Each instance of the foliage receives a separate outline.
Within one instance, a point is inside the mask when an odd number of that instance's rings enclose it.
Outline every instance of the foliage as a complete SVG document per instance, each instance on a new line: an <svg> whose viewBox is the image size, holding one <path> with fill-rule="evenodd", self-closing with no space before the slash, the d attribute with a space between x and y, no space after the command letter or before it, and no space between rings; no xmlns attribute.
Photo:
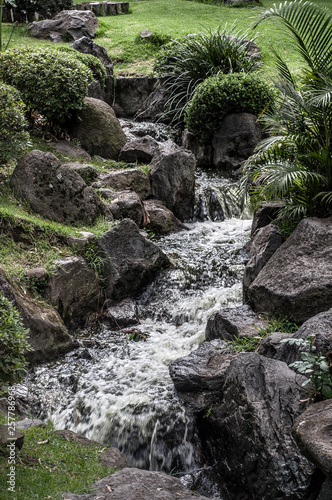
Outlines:
<svg viewBox="0 0 332 500"><path fill-rule="evenodd" d="M67 46L58 47L58 51L68 53L87 66L91 70L94 80L98 80L104 87L107 76L106 68L98 58L90 54L85 54Z"/></svg>
<svg viewBox="0 0 332 500"><path fill-rule="evenodd" d="M185 125L191 132L203 140L209 140L220 127L223 119L228 113L246 112L254 114L258 116L269 106L273 104L274 96L273 92L270 86L256 74L232 73L232 74L212 76L196 87L194 94L192 98L186 107L185 112Z"/></svg>
<svg viewBox="0 0 332 500"><path fill-rule="evenodd" d="M253 40L246 39L248 34L241 34L235 30L234 25L228 32L226 27L222 30L220 26L215 29L188 36L182 39L171 42L161 49L154 68L159 77L163 79L163 84L168 95L166 106L167 112L172 118L173 122L182 122L185 106L191 99L198 84L213 75L244 72L249 72L257 69L258 63L248 52L249 45Z"/></svg>
<svg viewBox="0 0 332 500"><path fill-rule="evenodd" d="M24 329L20 314L10 301L0 292L0 382L1 386L0 393L6 390L6 384L11 384L20 381L27 370L28 365L25 359L24 354L28 351L32 350L27 340L28 330Z"/></svg>
<svg viewBox="0 0 332 500"><path fill-rule="evenodd" d="M13 49L0 54L0 80L16 87L21 93L22 98L28 108L45 116L52 125L62 125L74 112L83 108L88 85L93 79L92 72L83 64L70 54L61 53L57 50L46 49Z"/></svg>
<svg viewBox="0 0 332 500"><path fill-rule="evenodd" d="M139 35L136 36L135 41L136 43L141 44L150 44L155 46L158 47L165 45L171 41L171 37L170 35L156 32L153 32L151 36L146 38L143 38Z"/></svg>
<svg viewBox="0 0 332 500"><path fill-rule="evenodd" d="M316 352L317 348L314 344L314 336L309 336L305 339L285 339L281 342L287 342L291 345L295 344L296 345L305 348L305 352L301 352L301 360L293 362L290 366L302 374L310 377L301 385L304 386L311 382L312 382L314 389L314 395L315 399L324 398L332 398L332 366L330 366L325 356Z"/></svg>
<svg viewBox="0 0 332 500"><path fill-rule="evenodd" d="M42 17L47 18L51 18L55 15L62 10L70 10L73 5L73 0L15 0L16 7L15 11L20 12L23 10L30 13L38 12Z"/></svg>
<svg viewBox="0 0 332 500"><path fill-rule="evenodd" d="M26 130L28 125L25 116L25 107L18 91L13 87L0 83L0 163L5 162L9 159L15 158L18 154L23 153L28 143L29 135Z"/></svg>
<svg viewBox="0 0 332 500"><path fill-rule="evenodd" d="M301 78L297 80L291 73L286 63L279 55L275 54L277 65L278 77L274 82L280 93L278 107L269 110L263 117L263 122L268 128L270 137L262 142L257 152L246 162L241 187L243 194L249 194L252 207L255 208L264 200L284 199L285 207L280 211L279 219L297 222L307 216L325 217L332 214L332 150L331 146L332 134L332 14L327 10L307 1L300 0L299 2L285 2L264 12L257 23L270 18L281 23L282 33L286 33L292 40L301 59L305 66Z"/></svg>
<svg viewBox="0 0 332 500"><path fill-rule="evenodd" d="M13 7L15 5L14 0L0 0L0 53L2 50L2 27L3 9L4 5L7 4ZM8 44L7 45L8 47Z"/></svg>
<svg viewBox="0 0 332 500"><path fill-rule="evenodd" d="M40 499L50 498L60 500L65 496L62 492L66 491L78 494L89 493L91 484L102 478L113 473L114 469L102 465L100 459L101 454L107 447L96 444L86 446L58 434L50 422L44 428L36 427L24 431L24 447L20 450L16 449L16 475L15 494L11 495L0 496L3 499L15 498L15 500ZM8 456L0 456L0 478L1 484L5 485L8 478Z"/></svg>

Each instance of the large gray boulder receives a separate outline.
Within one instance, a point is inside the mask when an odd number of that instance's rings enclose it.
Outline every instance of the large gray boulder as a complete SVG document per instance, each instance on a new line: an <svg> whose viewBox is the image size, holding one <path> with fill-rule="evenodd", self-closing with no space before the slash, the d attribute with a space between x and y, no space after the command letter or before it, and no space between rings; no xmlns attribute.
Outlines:
<svg viewBox="0 0 332 500"><path fill-rule="evenodd" d="M104 259L104 272L106 291L107 296L110 298L118 299L135 294L138 290L151 281L158 270L170 264L168 257L151 241L141 235L137 226L131 219L125 219L102 236L98 241L98 245L101 257Z"/></svg>
<svg viewBox="0 0 332 500"><path fill-rule="evenodd" d="M119 161L123 161L129 163L150 163L153 157L157 152L159 148L159 143L155 139L148 135L143 137L127 142L122 149L119 155Z"/></svg>
<svg viewBox="0 0 332 500"><path fill-rule="evenodd" d="M215 133L212 140L213 154L213 166L221 169L233 171L238 169L246 159L253 154L254 150L261 138L261 130L256 116L248 113L235 113L226 115L222 122L220 129Z"/></svg>
<svg viewBox="0 0 332 500"><path fill-rule="evenodd" d="M186 226L178 219L175 216L161 201L152 199L150 200L145 200L143 203L147 213L148 219L148 223L146 229L159 234L167 234L170 232L176 232L186 228Z"/></svg>
<svg viewBox="0 0 332 500"><path fill-rule="evenodd" d="M248 301L257 312L273 313L277 312L298 323L302 323L313 316L332 307L332 261L331 257L332 239L332 218L323 219L309 218L303 220L292 234L286 241L274 254L258 275L248 289Z"/></svg>
<svg viewBox="0 0 332 500"><path fill-rule="evenodd" d="M154 157L151 163L151 171L150 175L152 191L153 196L159 200L163 201L168 208L182 221L190 219L193 215L195 192L194 193L195 181L195 173L196 161L194 155L190 152L179 147L173 141L169 140L161 145L159 151Z"/></svg>
<svg viewBox="0 0 332 500"><path fill-rule="evenodd" d="M277 216L280 209L286 205L282 202L276 201L267 203L267 202L262 203L254 213L251 231L251 237L255 237L254 236L257 230L270 224Z"/></svg>
<svg viewBox="0 0 332 500"><path fill-rule="evenodd" d="M93 493L84 495L66 494L65 497L68 500L95 500L103 498L106 500L190 500L208 500L207 498L186 489L178 478L167 475L163 472L149 471L132 468L124 468L124 469L104 478L92 485Z"/></svg>
<svg viewBox="0 0 332 500"><path fill-rule="evenodd" d="M69 334L60 316L54 308L42 305L12 287L5 278L0 271L0 290L7 299L11 301L20 313L23 321L24 328L29 329L29 342L34 350L26 354L27 359L32 363L43 362L55 358L77 346L77 344Z"/></svg>
<svg viewBox="0 0 332 500"><path fill-rule="evenodd" d="M232 308L225 308L209 317L207 324L205 334L207 342L214 339L219 339L231 341L237 337L241 338L246 337L254 337L258 335L260 330L266 328L267 322L256 314L249 306L245 305Z"/></svg>
<svg viewBox="0 0 332 500"><path fill-rule="evenodd" d="M18 163L13 173L10 184L16 196L28 201L32 210L43 216L61 223L74 223L89 224L94 223L99 216L108 214L106 207L92 188L88 187L80 175L70 168L63 166L59 160L51 153L47 153L37 150L33 150L23 157Z"/></svg>
<svg viewBox="0 0 332 500"><path fill-rule="evenodd" d="M85 107L77 113L76 119L71 124L71 135L79 140L82 147L91 155L98 155L102 157L117 160L119 152L126 142L126 137L117 118L112 108L105 102L99 99L95 99L91 97L85 97Z"/></svg>
<svg viewBox="0 0 332 500"><path fill-rule="evenodd" d="M128 218L132 220L136 223L138 227L142 227L146 224L147 220L147 215L144 206L137 193L133 191L127 190L128 191L116 192L109 191L107 194L110 201L110 209L115 219L121 219Z"/></svg>
<svg viewBox="0 0 332 500"><path fill-rule="evenodd" d="M116 81L114 105L113 107L118 117L133 117L141 110L142 104L150 95L154 90L157 83L157 78L145 77L117 77Z"/></svg>
<svg viewBox="0 0 332 500"><path fill-rule="evenodd" d="M151 194L151 188L149 176L145 173L138 169L132 168L128 169L110 172L110 173L105 175L101 175L99 181L93 184L93 187L100 188L111 188L117 191L123 191L127 189L131 189L137 193L142 200L148 198Z"/></svg>
<svg viewBox="0 0 332 500"><path fill-rule="evenodd" d="M84 323L87 315L92 312L95 312L100 305L101 293L98 277L95 272L89 268L85 260L81 257L68 257L64 259L54 261L55 270L51 275L49 279L45 290L45 294L51 303L57 310L68 328Z"/></svg>
<svg viewBox="0 0 332 500"><path fill-rule="evenodd" d="M186 129L182 132L182 146L186 149L192 151L196 159L197 165L199 167L211 167L213 164L213 149L211 143L204 143L199 141L196 136L191 133Z"/></svg>
<svg viewBox="0 0 332 500"><path fill-rule="evenodd" d="M249 260L245 268L243 278L243 286L244 302L247 302L247 293L249 287L259 273L270 259L275 252L282 244L283 240L282 235L278 228L272 224L263 227L256 232L250 248Z"/></svg>
<svg viewBox="0 0 332 500"><path fill-rule="evenodd" d="M165 105L167 100L167 95L163 87L161 82L161 84L156 84L156 88L152 92L141 104L135 115L135 120L146 120L156 122L170 123L170 118L164 113L165 109Z"/></svg>
<svg viewBox="0 0 332 500"><path fill-rule="evenodd" d="M99 28L99 23L97 18L93 12L89 11L74 11L66 10L60 12L50 20L35 21L28 26L28 28L32 36L39 39L48 39L54 42L60 42L79 39L85 36L90 38L94 38L96 30Z"/></svg>

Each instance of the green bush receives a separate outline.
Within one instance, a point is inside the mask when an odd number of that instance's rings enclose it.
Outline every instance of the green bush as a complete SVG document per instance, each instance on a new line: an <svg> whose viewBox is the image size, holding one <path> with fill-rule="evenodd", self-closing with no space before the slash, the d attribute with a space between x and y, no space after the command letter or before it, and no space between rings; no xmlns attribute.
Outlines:
<svg viewBox="0 0 332 500"><path fill-rule="evenodd" d="M73 0L15 0L16 7L15 11L19 13L23 10L29 13L27 14L37 12L45 18L50 18L62 10L70 10L73 5Z"/></svg>
<svg viewBox="0 0 332 500"><path fill-rule="evenodd" d="M65 46L57 48L61 52L68 53L87 66L92 72L94 80L97 80L104 86L107 76L106 68L98 58L92 55L82 53L72 48Z"/></svg>
<svg viewBox="0 0 332 500"><path fill-rule="evenodd" d="M24 354L32 349L27 340L28 330L24 329L20 314L10 301L0 293L0 382L1 386L0 391L0 395L5 389L7 384L15 383L20 381L26 372L28 363L26 362Z"/></svg>
<svg viewBox="0 0 332 500"><path fill-rule="evenodd" d="M257 74L233 73L234 74L212 76L199 85L196 89L193 97L186 107L185 114L185 124L189 131L204 141L208 141L219 128L224 117L229 113L246 112L259 116L268 106L272 105L274 98L274 94L269 84L264 81Z"/></svg>
<svg viewBox="0 0 332 500"><path fill-rule="evenodd" d="M28 143L29 135L26 130L28 125L25 116L25 106L18 91L14 88L0 82L0 162L3 163L21 153L23 153Z"/></svg>
<svg viewBox="0 0 332 500"><path fill-rule="evenodd" d="M45 116L51 125L61 125L77 111L84 107L84 99L87 94L88 84L93 81L93 75L86 65L78 61L74 56L51 49L12 49L0 54L0 79L6 83L15 86L21 93L22 98L28 108Z"/></svg>
<svg viewBox="0 0 332 500"><path fill-rule="evenodd" d="M249 54L248 50L253 39L249 40L246 33L235 32L234 26L226 32L226 26L222 31L220 27L207 33L201 32L197 34L187 36L180 40L176 40L164 46L157 57L154 69L159 77L163 79L163 85L168 96L166 107L166 112L172 118L173 122L182 122L183 120L185 106L192 97L197 85L202 82L208 77L213 75L243 72L248 73L258 68L258 61Z"/></svg>

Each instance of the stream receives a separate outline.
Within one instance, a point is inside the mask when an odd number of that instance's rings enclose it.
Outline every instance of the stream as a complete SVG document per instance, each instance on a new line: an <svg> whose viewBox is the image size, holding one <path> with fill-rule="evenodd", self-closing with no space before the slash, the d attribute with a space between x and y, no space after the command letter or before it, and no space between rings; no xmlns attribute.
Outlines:
<svg viewBox="0 0 332 500"><path fill-rule="evenodd" d="M153 470L188 472L201 466L196 438L185 410L175 392L167 367L176 359L188 354L202 343L208 316L224 307L242 304L242 279L244 260L241 250L250 237L251 221L245 217L241 219L235 197L234 182L210 172L199 171L197 175L197 197L194 221L187 224L188 230L158 238L156 242L171 259L175 267L161 272L149 286L136 299L140 321L137 326L115 331L104 326L94 331L80 331L76 334L81 346L58 360L34 367L25 380L25 386L34 416L51 419L57 429L70 429L91 439L118 447L125 456L129 466ZM134 341L131 334L133 330L145 341Z"/></svg>

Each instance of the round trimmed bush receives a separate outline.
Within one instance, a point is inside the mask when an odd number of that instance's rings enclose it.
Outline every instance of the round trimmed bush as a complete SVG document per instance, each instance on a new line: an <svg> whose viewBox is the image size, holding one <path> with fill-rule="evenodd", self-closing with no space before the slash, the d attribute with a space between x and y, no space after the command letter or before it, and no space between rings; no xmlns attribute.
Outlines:
<svg viewBox="0 0 332 500"><path fill-rule="evenodd" d="M3 83L0 83L0 162L3 163L19 154L24 152L29 138L29 134L26 130L28 125L25 115L25 106L17 89Z"/></svg>
<svg viewBox="0 0 332 500"><path fill-rule="evenodd" d="M106 68L98 58L90 54L82 53L72 48L66 46L62 46L57 49L61 52L68 53L87 66L92 72L94 80L97 80L104 86L107 76Z"/></svg>
<svg viewBox="0 0 332 500"><path fill-rule="evenodd" d="M227 114L241 112L251 113L259 116L268 106L273 104L274 98L274 93L271 86L256 74L232 73L233 74L221 75L221 74L208 78L196 88L194 95L186 107L185 112L185 124L189 131L204 141L209 141L215 133L220 128L222 120Z"/></svg>
<svg viewBox="0 0 332 500"><path fill-rule="evenodd" d="M28 330L24 329L21 317L19 313L12 303L0 293L0 380L1 386L0 393L2 393L6 385L20 381L26 372L28 363L26 362L24 354L32 349L27 340Z"/></svg>
<svg viewBox="0 0 332 500"><path fill-rule="evenodd" d="M94 78L90 69L70 54L62 53L57 50L47 49L33 49L28 48L8 50L0 54L0 79L6 83L15 86L21 93L22 98L28 108L43 115L53 125L61 125L77 111L84 107L84 99L87 94L88 84L92 82Z"/></svg>

